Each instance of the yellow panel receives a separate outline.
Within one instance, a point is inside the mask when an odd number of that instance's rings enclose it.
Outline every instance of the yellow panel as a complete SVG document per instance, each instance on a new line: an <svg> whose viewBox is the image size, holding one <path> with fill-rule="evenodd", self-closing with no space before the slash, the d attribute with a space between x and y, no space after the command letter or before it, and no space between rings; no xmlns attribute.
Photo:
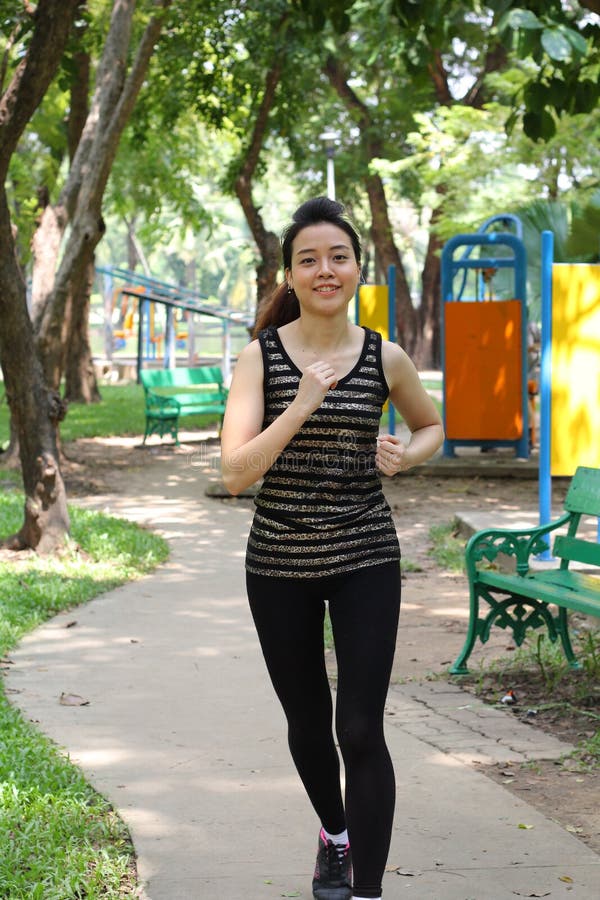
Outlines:
<svg viewBox="0 0 600 900"><path fill-rule="evenodd" d="M379 332L385 341L389 339L388 289L386 285L361 285L359 289L359 317L358 324Z"/></svg>
<svg viewBox="0 0 600 900"><path fill-rule="evenodd" d="M552 377L551 474L559 476L571 476L578 465L600 467L600 265L554 264L553 268L552 291Z"/></svg>

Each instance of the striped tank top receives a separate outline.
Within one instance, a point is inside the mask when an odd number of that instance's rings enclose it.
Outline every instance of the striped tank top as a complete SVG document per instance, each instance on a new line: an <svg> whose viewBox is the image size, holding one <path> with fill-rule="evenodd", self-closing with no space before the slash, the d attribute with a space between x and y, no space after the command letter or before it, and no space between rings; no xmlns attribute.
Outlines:
<svg viewBox="0 0 600 900"><path fill-rule="evenodd" d="M247 545L246 566L248 571L261 575L312 578L341 573L400 559L400 550L390 508L383 494L380 477L375 465L376 442L382 409L388 393L381 360L381 335L365 328L364 344L359 358L352 370L328 391L321 405L305 422L267 472L255 500L256 508ZM259 333L264 367L264 429L277 418L295 397L302 373L286 353L276 328L270 327Z"/></svg>

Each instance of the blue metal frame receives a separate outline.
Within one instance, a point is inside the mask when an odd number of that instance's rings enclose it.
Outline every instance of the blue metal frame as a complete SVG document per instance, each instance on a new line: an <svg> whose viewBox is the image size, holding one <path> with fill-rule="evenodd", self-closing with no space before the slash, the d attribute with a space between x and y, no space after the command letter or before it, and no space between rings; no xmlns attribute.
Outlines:
<svg viewBox="0 0 600 900"><path fill-rule="evenodd" d="M388 279L387 283L388 293L388 339L391 343L396 341L396 267L392 263L388 268ZM395 410L391 401L388 401L388 427L390 435L395 435L396 431L396 423ZM355 298L355 313L354 322L358 325L360 321L360 284L357 288Z"/></svg>
<svg viewBox="0 0 600 900"><path fill-rule="evenodd" d="M552 272L554 252L554 234L550 231L543 231L541 239L541 348L540 371L540 440L539 463L539 509L540 525L548 524L552 521L551 442L551 390L552 310ZM541 559L549 560L553 558L549 549L539 555Z"/></svg>
<svg viewBox="0 0 600 900"><path fill-rule="evenodd" d="M393 264L388 267L388 338L390 342L396 343L396 268ZM391 401L388 401L389 423L389 435L395 435L395 410Z"/></svg>
<svg viewBox="0 0 600 900"><path fill-rule="evenodd" d="M486 233L481 230L475 234L458 235L450 239L443 248L441 260L441 301L442 367L445 387L447 382L445 352L445 305L449 302L460 302L468 269L505 268L513 270L515 282L514 296L522 303L521 330L522 353L521 402L523 429L521 437L515 440L500 440L444 439L443 456L454 457L456 446L479 446L483 447L514 446L516 455L527 460L529 454L528 396L527 385L527 314L526 291L526 255L523 243L519 236L504 232ZM469 259L472 249L477 246L506 246L513 250L513 257L483 257L476 259ZM463 283L458 297L454 295L454 278L464 270ZM514 216L507 214L493 217L485 223L482 229L497 220L516 220ZM455 260L453 254L460 247L467 247L462 257ZM446 392L444 386L443 399L443 419L446 426Z"/></svg>

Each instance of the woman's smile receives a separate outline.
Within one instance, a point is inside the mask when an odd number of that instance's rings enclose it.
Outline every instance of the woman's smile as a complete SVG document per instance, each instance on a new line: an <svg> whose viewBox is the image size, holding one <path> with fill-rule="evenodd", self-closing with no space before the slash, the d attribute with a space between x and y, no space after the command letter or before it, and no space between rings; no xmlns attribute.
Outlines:
<svg viewBox="0 0 600 900"><path fill-rule="evenodd" d="M315 291L322 294L327 294L332 293L338 290L340 286L333 284L327 284L323 285L319 285L314 288Z"/></svg>

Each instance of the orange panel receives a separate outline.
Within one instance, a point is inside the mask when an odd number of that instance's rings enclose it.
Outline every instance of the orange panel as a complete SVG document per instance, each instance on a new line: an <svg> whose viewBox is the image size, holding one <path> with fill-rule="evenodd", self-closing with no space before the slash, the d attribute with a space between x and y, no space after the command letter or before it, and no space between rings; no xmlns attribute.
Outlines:
<svg viewBox="0 0 600 900"><path fill-rule="evenodd" d="M521 437L523 428L522 411L521 302L516 300L491 302L448 302L445 306L445 387L446 433L449 440L514 440Z"/></svg>

